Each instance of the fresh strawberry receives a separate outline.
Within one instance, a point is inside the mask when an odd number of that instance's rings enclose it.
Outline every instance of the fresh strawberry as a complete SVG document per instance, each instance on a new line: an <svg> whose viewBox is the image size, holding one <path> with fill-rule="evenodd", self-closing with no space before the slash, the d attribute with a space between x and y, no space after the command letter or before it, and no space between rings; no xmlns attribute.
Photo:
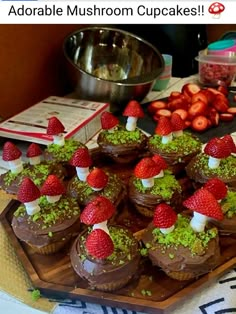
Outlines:
<svg viewBox="0 0 236 314"><path fill-rule="evenodd" d="M177 99L183 94L181 92L177 91L172 91L169 96L168 98L168 102L170 102L175 99Z"/></svg>
<svg viewBox="0 0 236 314"><path fill-rule="evenodd" d="M231 152L232 153L236 153L236 146L233 139L231 135L228 134L224 136L223 135L222 139L225 144Z"/></svg>
<svg viewBox="0 0 236 314"><path fill-rule="evenodd" d="M211 122L212 126L216 127L217 126L219 125L219 113L213 108L211 108L208 113L208 117Z"/></svg>
<svg viewBox="0 0 236 314"><path fill-rule="evenodd" d="M57 117L53 116L48 119L47 134L50 135L56 135L60 134L64 132L65 128L63 124L61 122Z"/></svg>
<svg viewBox="0 0 236 314"><path fill-rule="evenodd" d="M144 112L139 102L135 100L130 100L124 110L123 115L124 116L132 117L143 118L144 116Z"/></svg>
<svg viewBox="0 0 236 314"><path fill-rule="evenodd" d="M152 156L152 160L154 160L159 166L160 164L161 169L164 170L168 168L168 166L166 162L163 157L157 154L156 154Z"/></svg>
<svg viewBox="0 0 236 314"><path fill-rule="evenodd" d="M209 87L205 89L209 91L215 96L218 95L223 95L221 92L214 88Z"/></svg>
<svg viewBox="0 0 236 314"><path fill-rule="evenodd" d="M72 156L72 157L69 163L73 166L78 167L90 167L92 164L92 160L87 147L81 147L77 149Z"/></svg>
<svg viewBox="0 0 236 314"><path fill-rule="evenodd" d="M190 209L208 217L210 217L218 220L222 220L223 218L223 213L221 208L219 204L213 194L207 190L203 188L199 189L194 194L184 201L183 204L186 208Z"/></svg>
<svg viewBox="0 0 236 314"><path fill-rule="evenodd" d="M167 103L163 101L155 100L156 101L152 101L148 107L148 109L147 109L150 114L155 114L155 112L159 109L165 109L167 107Z"/></svg>
<svg viewBox="0 0 236 314"><path fill-rule="evenodd" d="M30 158L32 157L36 157L42 155L42 151L39 145L35 143L31 143L33 144L30 144L28 148L26 153L26 157Z"/></svg>
<svg viewBox="0 0 236 314"><path fill-rule="evenodd" d="M155 116L160 116L158 117L163 116L164 116L168 118L172 117L171 116L171 111L166 109L158 109L155 114Z"/></svg>
<svg viewBox="0 0 236 314"><path fill-rule="evenodd" d="M22 153L17 147L16 145L9 141L6 141L3 147L2 159L5 161L12 161L17 159L21 157Z"/></svg>
<svg viewBox="0 0 236 314"><path fill-rule="evenodd" d="M106 111L101 114L101 123L102 129L106 130L111 129L118 125L119 123L119 119L111 113L107 111Z"/></svg>
<svg viewBox="0 0 236 314"><path fill-rule="evenodd" d="M169 118L165 117L166 116L161 116L155 129L155 134L157 134L161 136L164 136L169 134L173 131L171 123Z"/></svg>
<svg viewBox="0 0 236 314"><path fill-rule="evenodd" d="M192 124L192 121L186 120L184 120L185 124L185 128L189 128Z"/></svg>
<svg viewBox="0 0 236 314"><path fill-rule="evenodd" d="M231 154L231 150L228 144L223 141L225 140L215 137L210 140L209 140L204 149L205 154L206 154L209 156L220 159L225 158L226 158Z"/></svg>
<svg viewBox="0 0 236 314"><path fill-rule="evenodd" d="M213 102L212 105L217 111L223 113L227 112L227 111L229 107L229 102L225 95L221 94L222 95L218 94L220 95L216 95L216 97L215 97Z"/></svg>
<svg viewBox="0 0 236 314"><path fill-rule="evenodd" d="M192 120L191 124L191 128L195 131L200 132L205 131L208 127L208 119L204 116L200 115L196 117Z"/></svg>
<svg viewBox="0 0 236 314"><path fill-rule="evenodd" d="M173 101L168 102L167 106L169 110L173 111L177 109L182 109L186 110L188 107L188 102L184 95L181 95L179 98L175 99L171 100Z"/></svg>
<svg viewBox="0 0 236 314"><path fill-rule="evenodd" d="M201 92L202 93L206 96L208 103L209 104L211 104L213 101L215 97L215 94L209 89L202 89Z"/></svg>
<svg viewBox="0 0 236 314"><path fill-rule="evenodd" d="M201 89L200 88L197 84L193 83L187 83L185 84L184 84L181 90L181 92L188 96L192 97L195 94L199 92L200 92Z"/></svg>
<svg viewBox="0 0 236 314"><path fill-rule="evenodd" d="M111 201L107 198L103 196L99 195L87 204L83 210L80 217L81 222L88 225L92 225L100 223L105 221L111 218L115 212L115 208Z"/></svg>
<svg viewBox="0 0 236 314"><path fill-rule="evenodd" d="M217 90L226 96L228 96L228 92L229 93L227 88L225 86L219 85L221 86L218 86Z"/></svg>
<svg viewBox="0 0 236 314"><path fill-rule="evenodd" d="M102 169L98 168L94 168L89 174L86 179L87 182L89 186L93 187L91 188L95 188L99 189L103 188L107 185L108 181L108 177L107 175Z"/></svg>
<svg viewBox="0 0 236 314"><path fill-rule="evenodd" d="M17 197L20 202L25 203L31 202L39 198L41 194L40 195L40 191L38 188L30 178L26 177L22 180L17 193Z"/></svg>
<svg viewBox="0 0 236 314"><path fill-rule="evenodd" d="M207 106L206 102L204 102L200 100L197 101L191 104L189 108L188 113L191 118L193 118L200 115L204 115L206 114Z"/></svg>
<svg viewBox="0 0 236 314"><path fill-rule="evenodd" d="M208 104L208 99L206 95L204 94L202 90L198 92L192 96L191 102L194 103L197 101L199 101L199 100L205 103L206 104Z"/></svg>
<svg viewBox="0 0 236 314"><path fill-rule="evenodd" d="M181 120L186 120L188 116L188 112L186 110L182 109L177 109L173 111L172 114L176 113L183 119Z"/></svg>
<svg viewBox="0 0 236 314"><path fill-rule="evenodd" d="M234 115L231 113L220 113L219 116L219 118L221 121L228 122L232 121L234 119Z"/></svg>
<svg viewBox="0 0 236 314"><path fill-rule="evenodd" d="M157 164L152 158L146 157L142 159L141 160L137 165L136 165L134 170L134 174L137 178L144 179L150 178L156 176L162 170L160 164Z"/></svg>
<svg viewBox="0 0 236 314"><path fill-rule="evenodd" d="M182 119L178 113L172 113L171 118L171 122L173 130L174 131L176 131L183 130L185 126L184 120L182 120Z"/></svg>
<svg viewBox="0 0 236 314"><path fill-rule="evenodd" d="M51 174L52 175L49 175L44 183L41 188L41 194L44 195L51 196L60 195L64 194L66 190L60 179L55 175Z"/></svg>
<svg viewBox="0 0 236 314"><path fill-rule="evenodd" d="M212 193L217 200L220 200L226 197L227 193L227 187L225 183L221 180L217 178L211 178L213 179L209 179L203 186L203 188L207 189L208 191Z"/></svg>
<svg viewBox="0 0 236 314"><path fill-rule="evenodd" d="M169 228L174 225L177 219L177 215L173 209L172 208L172 207L165 203L160 203L162 204L157 205L154 212L153 223L157 228Z"/></svg>
<svg viewBox="0 0 236 314"><path fill-rule="evenodd" d="M108 234L104 231L101 229L94 229L88 236L86 240L85 246L88 253L89 254L94 257L98 259L104 259L111 255L113 253L114 249L114 245L112 240Z"/></svg>
<svg viewBox="0 0 236 314"><path fill-rule="evenodd" d="M235 115L236 115L236 107L229 107L227 110L227 112L232 114Z"/></svg>

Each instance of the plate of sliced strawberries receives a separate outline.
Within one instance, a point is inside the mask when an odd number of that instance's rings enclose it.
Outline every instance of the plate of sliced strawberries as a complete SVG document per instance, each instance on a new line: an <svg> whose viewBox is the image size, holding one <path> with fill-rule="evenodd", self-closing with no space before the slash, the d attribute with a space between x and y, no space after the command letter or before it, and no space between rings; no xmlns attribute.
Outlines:
<svg viewBox="0 0 236 314"><path fill-rule="evenodd" d="M236 131L236 86L228 89L223 86L218 86L217 88L207 87L202 87L194 83L187 83L182 86L181 91L172 91L168 97L164 99L155 100L144 105L149 121L145 122L139 121L144 124L144 127L140 125L144 130L152 134L158 121L161 116L171 117L173 113L178 113L184 121L185 125L185 128L190 130L194 133L204 142L208 141L212 137L227 133L231 133Z"/></svg>

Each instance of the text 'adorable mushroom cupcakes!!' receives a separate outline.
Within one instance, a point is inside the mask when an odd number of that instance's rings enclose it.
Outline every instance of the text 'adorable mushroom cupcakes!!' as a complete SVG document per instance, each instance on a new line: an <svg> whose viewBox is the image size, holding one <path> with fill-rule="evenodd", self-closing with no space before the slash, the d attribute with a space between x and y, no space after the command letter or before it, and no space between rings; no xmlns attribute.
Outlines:
<svg viewBox="0 0 236 314"><path fill-rule="evenodd" d="M84 209L81 215L81 222L91 226L82 231L76 239L71 250L70 255L72 267L79 276L87 280L91 288L93 288L104 291L111 291L116 290L126 285L133 277L137 273L140 259L139 247L138 243L129 230L124 227L113 225L109 225L109 221L112 217L116 210L114 206L109 200L101 196L99 196L90 202Z"/></svg>

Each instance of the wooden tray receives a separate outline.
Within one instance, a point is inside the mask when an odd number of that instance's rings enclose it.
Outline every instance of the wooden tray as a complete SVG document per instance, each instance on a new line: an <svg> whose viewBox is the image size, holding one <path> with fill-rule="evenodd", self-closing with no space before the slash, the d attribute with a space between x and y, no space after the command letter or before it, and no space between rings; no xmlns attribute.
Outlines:
<svg viewBox="0 0 236 314"><path fill-rule="evenodd" d="M12 199L0 215L1 221L27 273L31 279L34 287L40 289L43 295L53 298L69 298L73 300L77 299L98 304L157 314L171 313L175 307L182 303L196 293L199 289L208 286L230 269L236 265L236 237L226 237L221 236L220 240L222 256L220 264L214 271L195 280L180 282L172 279L167 276L157 267L153 267L147 258L143 258L139 272L132 282L125 287L112 293L108 293L91 290L86 282L77 276L71 266L68 253L70 248L70 245L64 250L51 256L46 256L35 254L23 243L17 239L11 227L11 222L12 214L20 203ZM131 205L127 203L116 218L117 222L127 226L134 232L143 229L149 221L138 215ZM107 167L118 173L125 183L131 174L131 166L123 166L121 172L119 166L107 163ZM151 296L144 295L146 291L151 291Z"/></svg>

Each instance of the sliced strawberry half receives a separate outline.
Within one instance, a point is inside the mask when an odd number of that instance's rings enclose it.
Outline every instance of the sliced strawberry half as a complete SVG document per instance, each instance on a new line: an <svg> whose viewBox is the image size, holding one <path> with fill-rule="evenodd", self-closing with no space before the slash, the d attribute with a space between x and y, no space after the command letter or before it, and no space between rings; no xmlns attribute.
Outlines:
<svg viewBox="0 0 236 314"><path fill-rule="evenodd" d="M172 207L165 203L161 203L155 208L153 220L153 224L158 228L169 228L174 225L177 219L177 215L173 209L172 208Z"/></svg>
<svg viewBox="0 0 236 314"><path fill-rule="evenodd" d="M96 189L101 189L105 187L107 185L108 181L108 177L107 175L102 169L98 168L94 168L89 174L86 179L89 186Z"/></svg>
<svg viewBox="0 0 236 314"><path fill-rule="evenodd" d="M13 161L21 157L22 153L18 148L16 145L9 141L8 141L4 144L3 149L2 159L5 161Z"/></svg>
<svg viewBox="0 0 236 314"><path fill-rule="evenodd" d="M236 115L236 107L229 107L227 110L227 112L232 114L235 115Z"/></svg>
<svg viewBox="0 0 236 314"><path fill-rule="evenodd" d="M112 240L108 234L104 231L101 229L94 229L88 236L86 240L85 246L88 253L89 254L94 257L98 259L104 259L111 255L113 253L114 249L114 245Z"/></svg>
<svg viewBox="0 0 236 314"><path fill-rule="evenodd" d="M220 113L219 116L220 121L227 122L229 122L233 120L234 119L234 115L230 113Z"/></svg>
<svg viewBox="0 0 236 314"><path fill-rule="evenodd" d="M61 122L57 117L53 116L54 117L50 117L48 121L47 132L48 135L56 135L60 134L64 132L65 128L63 124Z"/></svg>
<svg viewBox="0 0 236 314"><path fill-rule="evenodd" d="M201 132L205 131L208 127L208 119L204 116L200 115L196 117L192 120L191 125L191 127L194 131Z"/></svg>
<svg viewBox="0 0 236 314"><path fill-rule="evenodd" d="M229 102L225 95L221 94L218 95L217 94L212 103L212 105L218 112L224 113L228 111L227 110L229 109Z"/></svg>
<svg viewBox="0 0 236 314"><path fill-rule="evenodd" d="M204 102L200 100L197 101L191 104L191 106L189 108L188 112L189 116L193 118L200 115L206 115L207 106L206 102Z"/></svg>
<svg viewBox="0 0 236 314"><path fill-rule="evenodd" d="M186 120L188 116L188 112L186 110L182 109L176 109L176 110L172 112L172 114L176 113L183 119L181 120Z"/></svg>
<svg viewBox="0 0 236 314"><path fill-rule="evenodd" d="M81 147L77 149L72 156L69 162L72 166L79 167L90 167L92 164L92 159L89 153L89 151L87 147Z"/></svg>
<svg viewBox="0 0 236 314"><path fill-rule="evenodd" d="M101 123L102 129L107 130L111 129L115 127L119 124L119 119L111 113L106 111L102 113L101 118Z"/></svg>
<svg viewBox="0 0 236 314"><path fill-rule="evenodd" d="M201 90L200 91L193 95L191 101L193 103L198 102L196 101L201 101L205 103L207 106L208 102L208 99L204 92Z"/></svg>
<svg viewBox="0 0 236 314"><path fill-rule="evenodd" d="M51 174L52 175L49 175L44 183L41 188L41 193L42 195L53 196L60 195L64 194L66 190L65 187L59 178L55 175Z"/></svg>
<svg viewBox="0 0 236 314"><path fill-rule="evenodd" d="M33 144L30 144L28 148L26 153L26 157L30 158L34 157L41 156L43 152L42 151L39 145L35 143L31 143Z"/></svg>
<svg viewBox="0 0 236 314"><path fill-rule="evenodd" d="M213 194L216 199L219 200L220 200L226 197L227 193L227 187L225 183L221 180L217 178L211 178L213 179L209 179L204 185L203 188L204 188Z"/></svg>
<svg viewBox="0 0 236 314"><path fill-rule="evenodd" d="M39 189L30 178L26 177L22 180L17 193L17 198L20 202L24 203L28 203L33 201L39 198L41 194Z"/></svg>
<svg viewBox="0 0 236 314"><path fill-rule="evenodd" d="M187 83L185 84L184 84L181 90L182 92L183 93L190 97L191 97L195 94L199 92L201 90L199 86L197 84L193 83Z"/></svg>
<svg viewBox="0 0 236 314"><path fill-rule="evenodd" d="M165 109L167 107L167 103L163 101L155 100L157 101L152 101L148 107L148 112L151 114L155 114L155 112L159 109Z"/></svg>
<svg viewBox="0 0 236 314"><path fill-rule="evenodd" d="M171 117L171 111L167 109L159 109L155 112L155 116L161 117L162 116L169 118Z"/></svg>

